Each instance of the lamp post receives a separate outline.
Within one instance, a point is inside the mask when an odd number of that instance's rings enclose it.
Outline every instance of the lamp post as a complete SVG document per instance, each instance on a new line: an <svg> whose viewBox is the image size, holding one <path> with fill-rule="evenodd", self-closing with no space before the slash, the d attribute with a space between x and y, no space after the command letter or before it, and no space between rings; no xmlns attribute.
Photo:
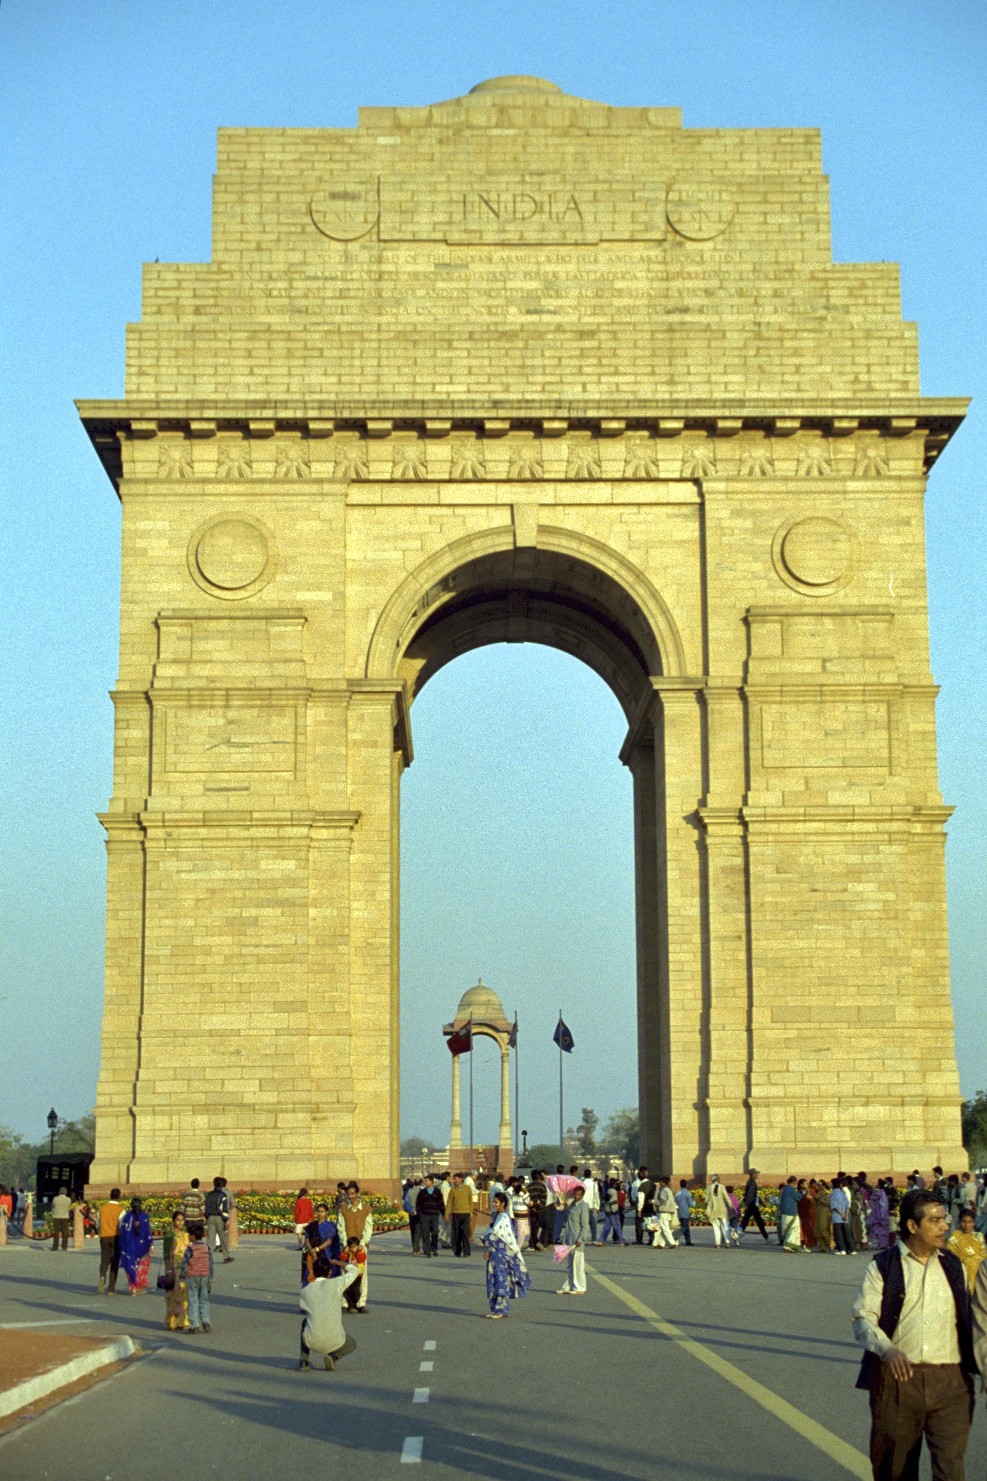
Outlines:
<svg viewBox="0 0 987 1481"><path fill-rule="evenodd" d="M428 1148L423 1146L421 1150L422 1162L422 1178L424 1179L426 1175L426 1166L428 1155Z"/></svg>
<svg viewBox="0 0 987 1481"><path fill-rule="evenodd" d="M59 1120L58 1115L53 1106L47 1116L47 1123L50 1134L50 1155L53 1155L54 1141L55 1133Z"/></svg>
<svg viewBox="0 0 987 1481"><path fill-rule="evenodd" d="M523 1141L523 1147L516 1164L519 1169L525 1170L529 1169L531 1165L527 1147L527 1129L522 1129L521 1133Z"/></svg>

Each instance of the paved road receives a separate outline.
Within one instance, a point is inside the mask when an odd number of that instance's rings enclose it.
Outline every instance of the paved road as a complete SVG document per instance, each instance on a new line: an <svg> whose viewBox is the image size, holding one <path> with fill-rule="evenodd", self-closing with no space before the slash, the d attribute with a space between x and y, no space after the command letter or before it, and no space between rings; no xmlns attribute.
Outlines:
<svg viewBox="0 0 987 1481"><path fill-rule="evenodd" d="M589 1294L580 1298L556 1296L560 1273L545 1255L529 1257L533 1288L505 1323L484 1322L483 1259L412 1258L405 1233L373 1241L370 1311L347 1319L359 1347L333 1374L297 1372L297 1253L280 1239L246 1239L234 1263L216 1270L212 1334L179 1338L163 1330L163 1296L98 1298L95 1249L64 1255L16 1245L0 1251L0 1324L54 1322L64 1332L128 1332L150 1355L0 1439L0 1478L10 1481L173 1481L177 1474L233 1480L346 1473L347 1481L403 1476L617 1481L673 1477L678 1481L825 1481L866 1476L867 1400L853 1388L859 1354L850 1341L848 1310L867 1258L789 1256L756 1238L739 1251L716 1252L702 1231L693 1250L593 1249ZM968 1476L981 1478L987 1466L987 1422L981 1398L968 1456Z"/></svg>

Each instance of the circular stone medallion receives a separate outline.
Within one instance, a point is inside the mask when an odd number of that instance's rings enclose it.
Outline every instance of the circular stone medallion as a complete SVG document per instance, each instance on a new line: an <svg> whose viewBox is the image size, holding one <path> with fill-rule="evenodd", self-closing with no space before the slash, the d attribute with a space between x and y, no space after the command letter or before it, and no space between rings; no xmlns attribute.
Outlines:
<svg viewBox="0 0 987 1481"><path fill-rule="evenodd" d="M314 225L325 237L342 242L356 241L367 235L377 224L380 212L379 187L376 179L336 184L317 193L310 202L310 214Z"/></svg>
<svg viewBox="0 0 987 1481"><path fill-rule="evenodd" d="M679 235L691 240L710 240L721 234L729 225L735 213L736 203L727 191L715 185L681 183L671 186L667 194L666 213L668 221Z"/></svg>
<svg viewBox="0 0 987 1481"><path fill-rule="evenodd" d="M251 595L265 585L273 573L273 542L264 527L250 516L238 515L213 520L195 532L189 544L188 561L190 572L199 585L212 594L230 599L238 599Z"/></svg>
<svg viewBox="0 0 987 1481"><path fill-rule="evenodd" d="M823 595L839 588L845 580L851 568L854 544L852 535L843 524L826 516L809 516L790 520L780 527L774 538L772 553L777 574L789 585L808 594Z"/></svg>

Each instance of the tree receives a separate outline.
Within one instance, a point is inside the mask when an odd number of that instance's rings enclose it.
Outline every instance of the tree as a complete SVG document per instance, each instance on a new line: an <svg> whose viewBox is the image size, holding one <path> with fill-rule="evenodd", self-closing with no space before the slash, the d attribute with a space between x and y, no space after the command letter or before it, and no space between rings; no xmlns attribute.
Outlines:
<svg viewBox="0 0 987 1481"><path fill-rule="evenodd" d="M591 1158L596 1150L595 1133L600 1120L592 1108L583 1107L581 1111L581 1119L576 1131L579 1148L585 1158Z"/></svg>
<svg viewBox="0 0 987 1481"><path fill-rule="evenodd" d="M93 1152L95 1148L95 1117L92 1112L76 1120L60 1121L55 1134L55 1150L63 1153L76 1152ZM43 1150L48 1151L46 1146Z"/></svg>
<svg viewBox="0 0 987 1481"><path fill-rule="evenodd" d="M47 1143L43 1148L25 1143L19 1134L6 1127L0 1127L0 1182L8 1186L33 1186L36 1158L40 1150L47 1150Z"/></svg>
<svg viewBox="0 0 987 1481"><path fill-rule="evenodd" d="M975 1167L983 1165L987 1160L987 1091L979 1090L973 1099L964 1101L962 1107L962 1134L963 1144L969 1155L971 1164Z"/></svg>
<svg viewBox="0 0 987 1481"><path fill-rule="evenodd" d="M552 1144L536 1144L528 1146L528 1155L532 1169L540 1169L547 1173L553 1173L559 1161L559 1150L558 1143Z"/></svg>
<svg viewBox="0 0 987 1481"><path fill-rule="evenodd" d="M435 1150L434 1144L429 1138L420 1136L412 1136L402 1139L400 1146L400 1155L404 1158L421 1158L423 1147L429 1154Z"/></svg>
<svg viewBox="0 0 987 1481"><path fill-rule="evenodd" d="M612 1156L621 1160L628 1169L638 1167L640 1154L640 1116L637 1108L628 1108L614 1113L608 1118L603 1129L602 1144Z"/></svg>
<svg viewBox="0 0 987 1481"><path fill-rule="evenodd" d="M20 1134L0 1126L0 1184L29 1187L34 1187L37 1158L50 1154L51 1140L49 1136L36 1143L27 1143ZM90 1113L76 1120L59 1121L54 1138L55 1153L93 1152L95 1145L95 1115Z"/></svg>

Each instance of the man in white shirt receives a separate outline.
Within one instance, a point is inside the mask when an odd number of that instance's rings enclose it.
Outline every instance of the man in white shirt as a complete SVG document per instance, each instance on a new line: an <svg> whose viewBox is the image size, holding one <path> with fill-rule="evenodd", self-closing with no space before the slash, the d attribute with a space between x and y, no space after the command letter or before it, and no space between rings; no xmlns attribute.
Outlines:
<svg viewBox="0 0 987 1481"><path fill-rule="evenodd" d="M658 1221L658 1228L655 1230L652 1243L655 1248L666 1247L675 1249L679 1247L673 1231L673 1217L678 1214L668 1175L661 1175L655 1201L655 1211Z"/></svg>
<svg viewBox="0 0 987 1481"><path fill-rule="evenodd" d="M590 1169L585 1167L583 1174L583 1183L585 1191L584 1200L590 1212L591 1236L591 1243L595 1245L599 1244L598 1232L600 1203L600 1197L599 1186Z"/></svg>
<svg viewBox="0 0 987 1481"><path fill-rule="evenodd" d="M363 1267L355 1263L345 1265L337 1278L329 1278L330 1260L320 1257L315 1261L315 1278L302 1289L298 1306L304 1315L301 1334L300 1370L308 1370L310 1355L322 1356L325 1370L331 1371L335 1369L337 1359L353 1351L356 1345L355 1340L345 1335L342 1319L342 1307L343 1295L347 1287L362 1274Z"/></svg>
<svg viewBox="0 0 987 1481"><path fill-rule="evenodd" d="M943 1247L950 1227L947 1212L935 1194L914 1188L903 1197L899 1209L901 1243L878 1253L868 1267L860 1294L853 1308L853 1332L866 1351L856 1386L870 1389L871 1423L870 1454L875 1481L909 1481L918 1476L918 1461L924 1434L931 1456L933 1481L963 1481L963 1462L973 1411L973 1379L976 1369L967 1282L961 1262Z"/></svg>
<svg viewBox="0 0 987 1481"><path fill-rule="evenodd" d="M439 1237L441 1246L448 1249L452 1249L451 1234L451 1227L449 1219L443 1215L440 1225L440 1232ZM444 1206L447 1204L452 1185L451 1178L451 1171L447 1169L443 1173L439 1187L443 1197Z"/></svg>
<svg viewBox="0 0 987 1481"><path fill-rule="evenodd" d="M67 1251L72 1204L66 1187L60 1187L58 1194L52 1199L53 1235L52 1251L57 1250Z"/></svg>

